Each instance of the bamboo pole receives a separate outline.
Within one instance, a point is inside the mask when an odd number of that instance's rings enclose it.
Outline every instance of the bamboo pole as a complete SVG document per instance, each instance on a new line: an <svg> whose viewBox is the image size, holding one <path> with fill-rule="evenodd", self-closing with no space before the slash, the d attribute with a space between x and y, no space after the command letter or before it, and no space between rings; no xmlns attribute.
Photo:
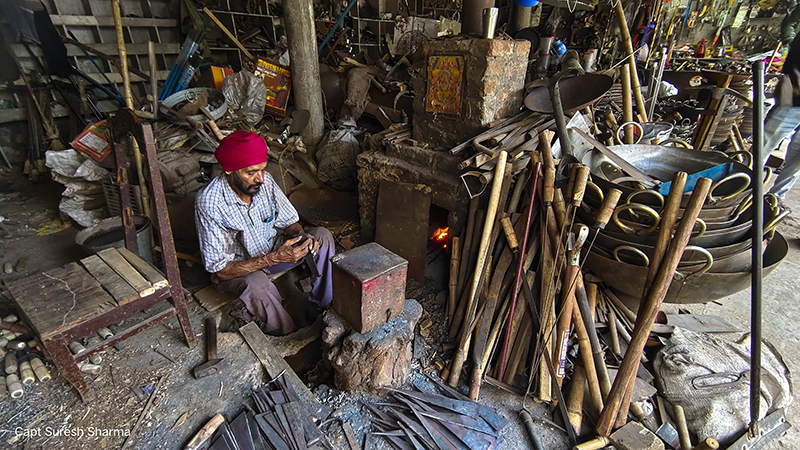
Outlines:
<svg viewBox="0 0 800 450"><path fill-rule="evenodd" d="M452 339L458 336L465 313L467 302L467 297L470 293L465 289L460 289L461 295L450 327L449 334ZM474 261L471 257L473 252L469 252L465 261L462 257L461 264L463 268L465 264L469 266L469 273L474 274ZM475 221L479 223L484 222L486 215L486 211L482 210L478 210L475 215ZM473 227L472 237L468 241L469 244L479 239L480 231L480 227Z"/></svg>
<svg viewBox="0 0 800 450"><path fill-rule="evenodd" d="M599 435L604 436L609 435L619 413L624 394L633 389L633 384L641 356L661 305L666 295L685 248L690 238L696 220L708 194L712 181L706 178L700 178L697 182L674 237L672 239L654 280L646 301L639 310L643 311L638 316L631 342L626 352L602 414L598 422L596 429Z"/></svg>
<svg viewBox="0 0 800 450"><path fill-rule="evenodd" d="M593 354L588 332L586 328L579 308L573 306L572 311L577 337L577 342L579 346L579 354L583 363L589 389L591 403L594 409L594 413L598 416L603 409L604 405L602 392L597 374L597 368Z"/></svg>
<svg viewBox="0 0 800 450"><path fill-rule="evenodd" d="M453 237L451 240L451 255L449 281L449 293L447 307L447 316L451 323L456 307L456 301L459 264L460 248L460 237Z"/></svg>
<svg viewBox="0 0 800 450"><path fill-rule="evenodd" d="M151 93L153 97L152 106L153 104L153 119L158 120L158 91L157 68L157 63L155 53L155 45L153 41L148 41L148 56L150 73Z"/></svg>
<svg viewBox="0 0 800 450"><path fill-rule="evenodd" d="M468 214L467 224L460 261L461 267L459 268L458 285L458 291L459 293L463 292L468 268L468 263L471 259L471 255L474 229L480 196L477 196L470 199Z"/></svg>
<svg viewBox="0 0 800 450"><path fill-rule="evenodd" d="M636 64L632 42L626 19L622 2L617 2L615 9L616 14L620 30L622 35L622 39L627 56L631 83L636 102L637 110L645 122L648 120L647 115L645 102L641 92L641 88L640 83L636 69Z"/></svg>
<svg viewBox="0 0 800 450"><path fill-rule="evenodd" d="M633 122L633 101L632 97L630 72L628 68L628 64L623 64L620 69L622 89L623 111L623 123ZM631 144L634 142L633 131L633 125L629 124L624 127L624 143Z"/></svg>
<svg viewBox="0 0 800 450"><path fill-rule="evenodd" d="M556 382L560 388L565 375L565 371L570 331L573 315L572 311L575 304L575 282L577 278L578 266L568 265L564 273L564 279L561 286L566 287L566 291L562 297L564 299L562 307L558 317L556 332L556 340L554 349L555 353L553 361L554 366L557 376Z"/></svg>
<svg viewBox="0 0 800 450"><path fill-rule="evenodd" d="M123 82L123 94L127 108L133 110L134 108L130 83L130 79L128 67L127 52L126 52L124 36L121 19L120 0L111 0L112 6L112 11L116 34L117 46L121 68L120 70Z"/></svg>
<svg viewBox="0 0 800 450"><path fill-rule="evenodd" d="M676 428L678 432L681 450L691 450L692 448L691 441L687 424L685 415L682 406L675 404L673 407L674 416L675 418Z"/></svg>
<svg viewBox="0 0 800 450"><path fill-rule="evenodd" d="M484 276L485 264L489 251L489 242L495 223L507 161L507 152L501 151L498 156L498 160L494 174L492 190L490 195L489 204L479 247L476 268L466 306L466 315L465 324L471 324L474 319L478 293L480 278ZM450 387L457 387L460 377L460 373L467 355L463 352L455 354L449 380ZM465 350L468 346L468 341L471 333L465 333L460 348Z"/></svg>

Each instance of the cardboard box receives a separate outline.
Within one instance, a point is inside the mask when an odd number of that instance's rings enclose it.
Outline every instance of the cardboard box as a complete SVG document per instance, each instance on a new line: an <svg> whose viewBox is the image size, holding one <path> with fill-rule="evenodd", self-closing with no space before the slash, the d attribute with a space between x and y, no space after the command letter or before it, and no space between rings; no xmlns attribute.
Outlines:
<svg viewBox="0 0 800 450"><path fill-rule="evenodd" d="M89 126L73 140L70 144L73 148L87 155L98 162L102 162L111 152L112 148L107 139L108 125L106 121L102 121Z"/></svg>
<svg viewBox="0 0 800 450"><path fill-rule="evenodd" d="M254 71L255 76L262 78L267 89L266 104L266 111L279 117L284 117L291 89L291 75L289 69L272 61L259 58Z"/></svg>
<svg viewBox="0 0 800 450"><path fill-rule="evenodd" d="M210 87L220 90L222 89L222 85L224 78L234 72L232 69L214 66L211 66L204 72L199 81L199 85Z"/></svg>

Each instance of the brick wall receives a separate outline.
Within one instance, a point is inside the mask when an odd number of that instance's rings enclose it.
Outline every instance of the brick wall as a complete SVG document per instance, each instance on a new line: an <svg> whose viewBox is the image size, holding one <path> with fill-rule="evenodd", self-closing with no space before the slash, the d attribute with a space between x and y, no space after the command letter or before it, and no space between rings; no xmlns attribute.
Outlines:
<svg viewBox="0 0 800 450"><path fill-rule="evenodd" d="M423 48L426 65L429 56L446 55L463 55L465 59L465 68L461 111L459 115L435 114L425 111L427 92L427 66L415 81L414 86L415 94L413 124L413 139L434 145L453 146L485 130L490 122L512 116L518 112L524 97L524 83L531 42L524 40L475 39L461 36L444 39L438 39L427 42Z"/></svg>

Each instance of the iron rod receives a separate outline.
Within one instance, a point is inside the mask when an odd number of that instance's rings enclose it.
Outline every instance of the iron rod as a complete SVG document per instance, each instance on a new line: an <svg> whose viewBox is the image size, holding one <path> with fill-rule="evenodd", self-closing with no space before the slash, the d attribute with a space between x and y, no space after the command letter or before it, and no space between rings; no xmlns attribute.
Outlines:
<svg viewBox="0 0 800 450"><path fill-rule="evenodd" d="M760 415L761 357L762 311L763 241L763 184L764 174L760 165L762 161L764 124L763 123L764 81L765 65L763 61L757 61L753 66L754 89L753 152L753 160L759 163L754 165L753 176L753 203L752 248L751 327L751 371L750 402L751 430L755 427Z"/></svg>

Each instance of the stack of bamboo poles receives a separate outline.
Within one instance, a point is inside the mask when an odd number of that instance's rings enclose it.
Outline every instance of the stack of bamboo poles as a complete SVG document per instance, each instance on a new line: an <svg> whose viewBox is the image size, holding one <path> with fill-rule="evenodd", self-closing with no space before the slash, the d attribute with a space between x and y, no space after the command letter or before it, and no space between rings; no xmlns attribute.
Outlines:
<svg viewBox="0 0 800 450"><path fill-rule="evenodd" d="M638 311L632 311L610 292L599 288L599 278L581 272L581 246L590 251L593 241L582 245L589 231L585 225L574 224L575 212L580 206L589 175L588 168L580 164L573 164L568 185L556 187L555 177L556 167L550 146L553 132L545 130L537 137L538 151L528 151L531 163L515 179L507 150L497 151L488 199L476 197L471 200L467 226L461 236L452 238L450 275L447 314L450 321L450 336L456 339L457 345L451 366L440 374L455 388L468 372L469 396L477 400L483 379L489 377L494 385L511 387L520 374L527 378L527 396L558 405L571 437L580 434L584 413L590 414L598 435L604 440L613 430L627 423L628 411L641 411L631 400L635 378L646 342L709 188L710 180L700 179L680 221L677 217L686 177L686 173L678 173L672 181L673 192L668 198L655 256ZM592 227L604 228L619 199L620 191L612 190L606 196ZM610 347L599 339L595 320L606 326L612 336ZM621 361L618 374L612 385L607 368L606 356L613 362ZM578 353L572 362L568 360L569 343L577 343ZM583 409L585 385L590 395L587 408ZM622 355L620 338L627 343L627 351ZM562 385L565 378L571 379L568 392ZM573 368L571 377L567 377L569 367Z"/></svg>

